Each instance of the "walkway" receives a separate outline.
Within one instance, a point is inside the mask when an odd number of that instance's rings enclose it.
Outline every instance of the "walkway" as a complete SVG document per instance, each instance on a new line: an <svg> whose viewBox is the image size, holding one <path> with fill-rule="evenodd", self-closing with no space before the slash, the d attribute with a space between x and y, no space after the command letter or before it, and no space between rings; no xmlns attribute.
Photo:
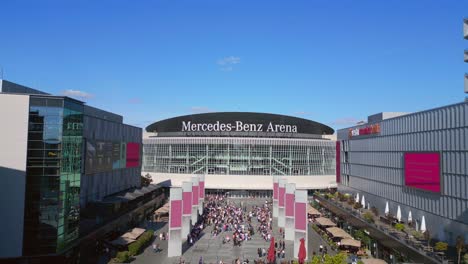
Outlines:
<svg viewBox="0 0 468 264"><path fill-rule="evenodd" d="M217 237L212 237L211 234L212 227L208 226L204 231L204 235L191 247L184 252L182 257L186 263L198 264L201 256L205 264L216 263L220 260L230 263L237 258L244 259L248 259L252 264L254 259L258 259L257 248L264 248L267 252L270 242L264 241L260 234L255 233L251 240L243 242L241 246L234 247L232 242L224 244L222 242L223 235L229 234L231 236L231 232L225 232ZM179 263L180 257L167 258L167 241L158 241L163 251L158 253L153 252L151 245L131 263L141 264L160 263L170 264L175 263ZM317 253L320 243L327 245L316 232L309 228L309 235L308 248L309 252L316 251ZM248 210L254 205L262 205L265 199L244 199L228 198L238 204L242 201ZM293 259L293 241L286 241L286 259ZM273 221L273 234L276 241L282 240L279 233L276 220ZM256 229L257 223L257 219L252 217L252 224ZM161 231L167 231L167 225L165 225ZM336 254L329 248L329 253Z"/></svg>

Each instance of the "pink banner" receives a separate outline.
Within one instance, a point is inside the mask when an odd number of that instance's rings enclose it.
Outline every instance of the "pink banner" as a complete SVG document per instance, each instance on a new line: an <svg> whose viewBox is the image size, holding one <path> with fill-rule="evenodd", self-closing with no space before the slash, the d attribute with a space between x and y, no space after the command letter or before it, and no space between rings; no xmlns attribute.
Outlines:
<svg viewBox="0 0 468 264"><path fill-rule="evenodd" d="M285 188L279 187L279 205L280 207L284 207L285 201Z"/></svg>
<svg viewBox="0 0 468 264"><path fill-rule="evenodd" d="M190 192L183 192L183 214L186 215L191 215L192 211L192 193Z"/></svg>
<svg viewBox="0 0 468 264"><path fill-rule="evenodd" d="M205 195L205 185L204 181L200 181L199 184L199 198L204 199Z"/></svg>
<svg viewBox="0 0 468 264"><path fill-rule="evenodd" d="M137 143L127 143L126 152L126 168L137 167L139 166L140 156L140 145Z"/></svg>
<svg viewBox="0 0 468 264"><path fill-rule="evenodd" d="M182 225L182 201L180 200L173 200L172 202L171 200L170 217L170 227L173 228L181 227Z"/></svg>
<svg viewBox="0 0 468 264"><path fill-rule="evenodd" d="M273 198L274 200L278 200L278 193L279 183L274 183L273 190Z"/></svg>
<svg viewBox="0 0 468 264"><path fill-rule="evenodd" d="M294 194L292 194L286 193L286 198L285 213L286 217L294 217L294 204L295 200L294 198Z"/></svg>
<svg viewBox="0 0 468 264"><path fill-rule="evenodd" d="M306 203L295 203L295 229L302 230L306 230Z"/></svg>
<svg viewBox="0 0 468 264"><path fill-rule="evenodd" d="M421 152L423 153L404 153L404 163L405 181L405 185L416 188L433 192L441 192L441 183L440 152L433 152L427 153Z"/></svg>
<svg viewBox="0 0 468 264"><path fill-rule="evenodd" d="M192 205L198 205L199 193L199 186L192 186Z"/></svg>

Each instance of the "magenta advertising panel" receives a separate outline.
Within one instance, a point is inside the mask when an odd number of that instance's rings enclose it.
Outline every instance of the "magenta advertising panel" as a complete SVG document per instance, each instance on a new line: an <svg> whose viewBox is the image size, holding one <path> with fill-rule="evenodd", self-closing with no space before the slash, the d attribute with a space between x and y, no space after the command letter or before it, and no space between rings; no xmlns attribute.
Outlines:
<svg viewBox="0 0 468 264"><path fill-rule="evenodd" d="M126 156L126 168L137 167L139 166L140 156L140 145L137 143L127 143Z"/></svg>
<svg viewBox="0 0 468 264"><path fill-rule="evenodd" d="M183 192L183 214L186 215L190 215L192 212L192 193L190 192Z"/></svg>
<svg viewBox="0 0 468 264"><path fill-rule="evenodd" d="M274 184L273 191L273 198L274 200L278 200L278 195L279 183L275 182Z"/></svg>
<svg viewBox="0 0 468 264"><path fill-rule="evenodd" d="M280 207L284 207L285 201L285 188L280 187L279 190L279 205Z"/></svg>
<svg viewBox="0 0 468 264"><path fill-rule="evenodd" d="M199 197L200 199L204 199L205 193L205 185L204 181L200 181L199 184Z"/></svg>
<svg viewBox="0 0 468 264"><path fill-rule="evenodd" d="M340 175L340 141L337 141L336 144L336 182L339 183L340 183L341 178Z"/></svg>
<svg viewBox="0 0 468 264"><path fill-rule="evenodd" d="M192 186L192 205L198 205L199 193L199 186Z"/></svg>
<svg viewBox="0 0 468 264"><path fill-rule="evenodd" d="M295 202L295 229L302 230L306 230L306 203L301 203L297 202L296 204Z"/></svg>
<svg viewBox="0 0 468 264"><path fill-rule="evenodd" d="M170 227L173 228L181 227L182 225L182 201L180 200L173 200L172 202L171 200L170 217Z"/></svg>
<svg viewBox="0 0 468 264"><path fill-rule="evenodd" d="M288 217L294 217L294 202L295 204L294 194L286 193L286 199L285 212L285 216Z"/></svg>
<svg viewBox="0 0 468 264"><path fill-rule="evenodd" d="M404 164L405 185L411 187L433 192L441 192L441 183L440 152L410 152L404 154Z"/></svg>

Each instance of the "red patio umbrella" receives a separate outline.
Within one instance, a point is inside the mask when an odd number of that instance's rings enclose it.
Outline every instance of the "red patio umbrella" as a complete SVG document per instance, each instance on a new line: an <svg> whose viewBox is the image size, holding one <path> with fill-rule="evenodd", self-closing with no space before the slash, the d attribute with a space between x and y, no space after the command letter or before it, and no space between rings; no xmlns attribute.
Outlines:
<svg viewBox="0 0 468 264"><path fill-rule="evenodd" d="M270 242L270 246L268 250L268 252L267 259L269 263L274 263L275 259L275 253L274 238L273 236Z"/></svg>
<svg viewBox="0 0 468 264"><path fill-rule="evenodd" d="M305 242L304 238L301 238L300 241L300 243L298 255L298 262L301 264L303 264L305 262L306 254Z"/></svg>

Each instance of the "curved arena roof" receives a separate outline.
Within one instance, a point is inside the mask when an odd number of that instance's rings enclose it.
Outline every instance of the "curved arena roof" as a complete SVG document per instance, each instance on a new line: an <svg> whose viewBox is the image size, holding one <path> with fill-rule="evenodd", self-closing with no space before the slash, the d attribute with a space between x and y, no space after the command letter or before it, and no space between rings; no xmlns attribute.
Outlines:
<svg viewBox="0 0 468 264"><path fill-rule="evenodd" d="M156 132L158 137L169 136L187 136L210 137L218 136L239 137L288 137L307 138L333 134L334 130L330 127L314 121L296 117L282 115L263 113L241 112L214 112L181 116L167 119L156 122L146 127L146 132Z"/></svg>

